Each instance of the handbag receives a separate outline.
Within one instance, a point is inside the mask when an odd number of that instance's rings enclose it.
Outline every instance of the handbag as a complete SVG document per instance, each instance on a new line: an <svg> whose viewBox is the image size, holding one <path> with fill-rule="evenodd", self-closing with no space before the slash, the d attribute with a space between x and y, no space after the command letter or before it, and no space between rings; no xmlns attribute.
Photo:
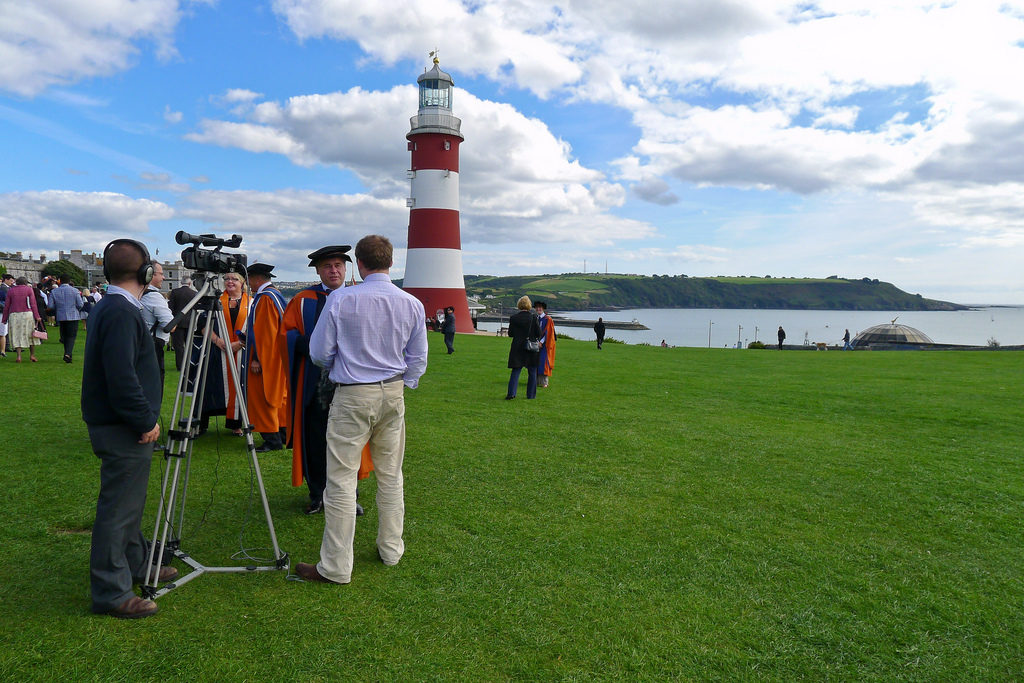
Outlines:
<svg viewBox="0 0 1024 683"><path fill-rule="evenodd" d="M526 339L526 350L529 352L539 352L541 348L541 341L538 339Z"/></svg>
<svg viewBox="0 0 1024 683"><path fill-rule="evenodd" d="M31 337L41 340L48 340L48 334L45 329L41 329L35 328L31 333Z"/></svg>

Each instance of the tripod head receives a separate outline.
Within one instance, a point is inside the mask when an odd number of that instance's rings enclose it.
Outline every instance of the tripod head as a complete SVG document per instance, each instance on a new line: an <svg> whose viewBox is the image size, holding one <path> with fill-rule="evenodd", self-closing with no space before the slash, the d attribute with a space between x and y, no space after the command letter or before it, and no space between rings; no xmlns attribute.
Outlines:
<svg viewBox="0 0 1024 683"><path fill-rule="evenodd" d="M199 272L193 278L199 289L197 293L181 312L163 327L163 331L170 332L195 309L203 311L215 311L220 297L224 290L223 274L204 272Z"/></svg>

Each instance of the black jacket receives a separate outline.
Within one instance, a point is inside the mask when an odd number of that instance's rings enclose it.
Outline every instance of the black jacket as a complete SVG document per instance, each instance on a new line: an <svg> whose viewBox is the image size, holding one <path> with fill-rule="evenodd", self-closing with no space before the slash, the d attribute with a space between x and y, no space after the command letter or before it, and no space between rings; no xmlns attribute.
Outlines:
<svg viewBox="0 0 1024 683"><path fill-rule="evenodd" d="M160 408L160 375L152 339L137 307L120 294L108 294L91 310L85 350L82 383L81 406L84 421L90 426L124 424L141 434L148 432L157 424Z"/></svg>
<svg viewBox="0 0 1024 683"><path fill-rule="evenodd" d="M441 331L446 334L454 334L456 331L456 324L454 312L449 314L445 314L445 318L443 324L442 322Z"/></svg>
<svg viewBox="0 0 1024 683"><path fill-rule="evenodd" d="M525 367L534 367L539 365L540 355L539 351L535 352L526 351L526 339L538 339L541 335L537 316L532 311L520 311L510 317L509 321L508 334L512 339L508 360L508 368L513 369Z"/></svg>

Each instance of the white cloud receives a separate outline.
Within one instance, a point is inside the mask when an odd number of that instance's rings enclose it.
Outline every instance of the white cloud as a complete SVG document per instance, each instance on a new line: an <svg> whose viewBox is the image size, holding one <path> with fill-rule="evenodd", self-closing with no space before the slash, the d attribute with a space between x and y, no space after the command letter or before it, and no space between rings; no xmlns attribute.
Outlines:
<svg viewBox="0 0 1024 683"><path fill-rule="evenodd" d="M925 195L931 183L942 180L951 202L935 204L923 214L940 223L958 221L957 198L961 196L981 215L972 222L1000 223L1008 218L1003 203L974 202L977 183L998 187L1024 179L1024 93L1007 74L1024 73L1024 5L1018 0L903 0L887 3L774 0L709 2L640 0L625 5L609 0L570 1L557 6L538 0L513 2L443 0L426 7L412 0L375 5L346 0L277 0L273 6L299 39L328 37L357 41L371 58L389 65L403 59L423 60L421 46L441 45L442 61L462 73L480 75L546 97L599 102L627 108L642 133L632 153L616 164L639 197L666 205L674 198L653 180L670 176L700 186L763 188L803 194L861 189ZM489 203L509 207L516 203L482 193Z"/></svg>
<svg viewBox="0 0 1024 683"><path fill-rule="evenodd" d="M624 202L625 192L621 186L605 181L602 173L580 165L565 142L555 137L542 121L526 117L507 104L491 102L460 91L456 112L464 118L463 132L467 140L460 148L460 185L464 240L490 243L522 240L602 242L615 238L649 236L653 229L639 221L619 219L606 212ZM403 201L409 190L408 182L398 170L409 167L409 153L396 131L408 130L410 113L416 110L416 87L400 85L388 91L373 92L355 88L346 92L292 97L284 103L262 102L250 110L243 121L204 120L199 131L185 136L192 141L283 155L298 165L330 164L352 171L373 196Z"/></svg>
<svg viewBox="0 0 1024 683"><path fill-rule="evenodd" d="M263 94L246 89L230 89L225 92L222 98L224 102L231 103L245 103L254 101L263 97Z"/></svg>
<svg viewBox="0 0 1024 683"><path fill-rule="evenodd" d="M151 42L160 57L165 58L175 53L170 39L180 17L178 0L104 0L100 2L70 2L58 0L0 2L0 88L23 96L32 96L55 84L72 83L85 78L110 75L130 67L138 52L140 43Z"/></svg>
<svg viewBox="0 0 1024 683"><path fill-rule="evenodd" d="M171 125L179 123L183 120L183 112L172 110L170 106L166 104L164 112L164 120Z"/></svg>
<svg viewBox="0 0 1024 683"><path fill-rule="evenodd" d="M274 192L204 190L188 196L179 206L178 216L206 224L202 230L215 232L220 235L241 234L244 240L241 250L248 254L251 262L257 260L277 266L275 273L298 279L309 279L307 254L326 244L353 244L366 234L377 233L387 235L396 245L405 243L409 212L403 199L377 199L367 195L334 195L302 190L282 190Z"/></svg>
<svg viewBox="0 0 1024 683"><path fill-rule="evenodd" d="M164 203L146 199L137 199L113 192L78 192L51 190L40 192L20 192L0 194L0 233L5 234L8 250L68 249L70 245L78 245L86 249L99 249L112 238L128 236L145 241L150 231L150 222L170 219L175 211Z"/></svg>
<svg viewBox="0 0 1024 683"><path fill-rule="evenodd" d="M441 46L441 63L459 64L462 71L482 74L499 81L511 81L542 96L576 81L583 75L580 66L571 56L574 46L570 43L553 38L562 28L562 12L551 4L536 2L502 2L488 1L467 3L456 0L439 0L426 4L406 0L386 3L367 3L356 0L274 0L273 7L300 39L328 37L356 41L372 57L389 65L406 58L426 59L426 47Z"/></svg>

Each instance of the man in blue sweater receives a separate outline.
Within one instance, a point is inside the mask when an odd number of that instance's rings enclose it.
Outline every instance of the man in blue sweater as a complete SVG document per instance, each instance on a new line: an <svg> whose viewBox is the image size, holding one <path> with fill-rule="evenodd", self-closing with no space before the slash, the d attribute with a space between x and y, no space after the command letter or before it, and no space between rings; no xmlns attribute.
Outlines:
<svg viewBox="0 0 1024 683"><path fill-rule="evenodd" d="M94 452L100 460L100 489L92 535L90 562L92 611L120 618L142 618L157 613L157 603L136 596L132 584L144 582L147 574L147 547L140 529L154 445L159 435L160 379L152 338L142 318L140 298L154 273L146 247L135 240L119 239L109 243L104 251L104 273L110 283L107 293L90 313L84 358L81 408ZM160 581L175 579L178 571L170 566L159 569Z"/></svg>

